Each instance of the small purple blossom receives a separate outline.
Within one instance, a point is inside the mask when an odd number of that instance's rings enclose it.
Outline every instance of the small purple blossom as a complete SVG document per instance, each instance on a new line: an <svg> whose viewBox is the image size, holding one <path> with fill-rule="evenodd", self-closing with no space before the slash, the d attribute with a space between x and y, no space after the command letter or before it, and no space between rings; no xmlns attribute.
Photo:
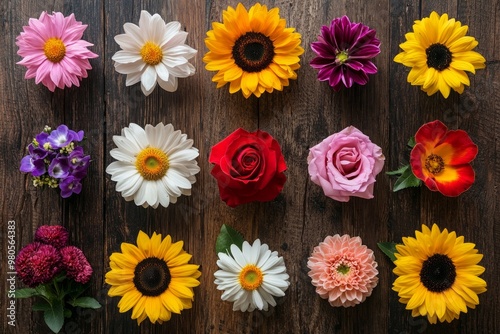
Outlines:
<svg viewBox="0 0 500 334"><path fill-rule="evenodd" d="M68 159L69 165L72 170L80 171L84 170L86 171L88 167L90 160L90 156L86 155L85 157L84 152L82 147L77 147L69 154Z"/></svg>
<svg viewBox="0 0 500 334"><path fill-rule="evenodd" d="M18 278L25 284L31 287L35 287L40 284L48 283L60 271L61 261L61 256L58 250L53 246L37 242L33 242L21 249L15 261L15 266Z"/></svg>
<svg viewBox="0 0 500 334"><path fill-rule="evenodd" d="M67 230L63 226L57 225L44 225L39 227L38 227L35 233L34 240L42 243L51 245L58 249L62 248L68 245L69 234Z"/></svg>
<svg viewBox="0 0 500 334"><path fill-rule="evenodd" d="M58 179L62 179L66 178L69 174L70 171L69 168L68 158L65 156L60 156L54 159L53 159L48 168L49 175L54 178Z"/></svg>
<svg viewBox="0 0 500 334"><path fill-rule="evenodd" d="M354 83L361 85L365 85L368 81L368 74L376 74L377 68L370 60L380 53L380 41L375 37L376 31L361 23L351 23L347 16L342 17L334 19L329 26L322 26L318 41L311 43L311 48L318 55L310 63L312 67L318 70L318 79L321 81L329 81L330 86L337 92L344 86L349 89Z"/></svg>
<svg viewBox="0 0 500 334"><path fill-rule="evenodd" d="M93 270L91 266L85 256L83 252L78 247L72 246L67 246L60 250L63 267L66 272L66 276L70 278L79 283L85 284L90 280Z"/></svg>
<svg viewBox="0 0 500 334"><path fill-rule="evenodd" d="M53 188L59 186L61 190L61 197L66 198L75 193L80 194L82 187L81 181L87 174L87 170L91 160L90 156L85 154L83 148L77 145L84 137L84 131L81 130L77 132L68 128L66 125L62 124L52 131L50 127L46 126L43 131L36 136L32 143L28 145L28 155L22 158L20 166L20 172L30 173L34 178L33 183L36 187L46 185Z"/></svg>
<svg viewBox="0 0 500 334"><path fill-rule="evenodd" d="M82 184L80 183L81 179L76 177L72 175L70 175L59 183L59 187L61 190L61 197L66 198L70 197L73 193L79 194L81 192L82 188Z"/></svg>

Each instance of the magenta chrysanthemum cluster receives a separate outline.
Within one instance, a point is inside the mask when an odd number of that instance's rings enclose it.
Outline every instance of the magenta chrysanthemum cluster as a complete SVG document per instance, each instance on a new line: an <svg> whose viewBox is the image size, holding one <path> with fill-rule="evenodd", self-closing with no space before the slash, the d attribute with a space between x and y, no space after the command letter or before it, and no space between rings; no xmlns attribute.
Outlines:
<svg viewBox="0 0 500 334"><path fill-rule="evenodd" d="M84 132L80 131L76 132L70 129L65 125L61 125L55 130L51 131L51 128L46 126L44 130L34 138L32 142L28 146L28 155L22 158L20 168L20 172L30 173L34 179L33 182L34 186L41 186L46 185L52 188L60 187L61 192L61 197L65 198L70 197L73 193L80 194L82 187L81 180L87 175L87 171L90 161L90 156L85 154L82 147L75 145L83 140Z"/></svg>
<svg viewBox="0 0 500 334"><path fill-rule="evenodd" d="M61 272L65 272L67 277L79 283L85 284L90 280L93 270L85 256L81 250L74 246L68 246L68 232L63 226L51 226L45 225L38 228L35 234L35 241L27 245L21 249L15 261L15 265L18 277L25 284L31 287L50 282L55 276Z"/></svg>
<svg viewBox="0 0 500 334"><path fill-rule="evenodd" d="M321 81L328 81L330 85L335 91L338 91L344 86L349 89L354 83L361 85L365 85L368 81L368 74L373 74L377 73L377 68L370 60L380 53L380 41L375 37L376 31L363 24L351 22L347 16L334 19L329 26L322 26L318 41L311 43L311 48L318 55L310 63L312 67L318 70L318 79Z"/></svg>

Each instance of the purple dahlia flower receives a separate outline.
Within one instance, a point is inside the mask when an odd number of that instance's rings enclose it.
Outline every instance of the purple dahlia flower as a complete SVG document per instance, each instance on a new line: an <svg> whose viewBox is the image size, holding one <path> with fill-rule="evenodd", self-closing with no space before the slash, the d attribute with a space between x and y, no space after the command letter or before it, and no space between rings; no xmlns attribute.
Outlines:
<svg viewBox="0 0 500 334"><path fill-rule="evenodd" d="M329 81L330 86L336 91L340 90L342 86L349 88L355 83L361 85L365 85L368 81L368 74L376 74L377 68L370 60L380 53L380 41L375 37L376 31L361 23L351 23L347 16L334 19L329 26L322 26L318 41L311 43L311 48L318 55L310 63L312 67L319 70L317 78L321 81Z"/></svg>

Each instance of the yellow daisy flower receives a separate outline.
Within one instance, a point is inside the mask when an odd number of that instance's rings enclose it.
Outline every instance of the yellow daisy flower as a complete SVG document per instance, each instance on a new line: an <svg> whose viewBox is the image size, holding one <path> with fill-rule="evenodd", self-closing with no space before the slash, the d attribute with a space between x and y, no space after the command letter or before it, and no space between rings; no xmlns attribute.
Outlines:
<svg viewBox="0 0 500 334"><path fill-rule="evenodd" d="M399 276L393 284L393 290L398 292L400 302L406 304L406 309L412 310L412 316L427 316L430 323L435 324L437 320L450 322L454 319L458 319L461 312L467 313L467 308L473 308L480 303L477 295L486 291L486 282L478 276L485 271L484 267L477 265L484 255L479 254L473 243L465 243L463 235L458 237L455 232L449 232L445 228L442 232L435 223L431 229L422 224L422 231L416 231L416 238L410 237L403 238L404 245L397 245L394 273Z"/></svg>
<svg viewBox="0 0 500 334"><path fill-rule="evenodd" d="M191 308L194 295L193 288L201 284L197 279L202 274L198 270L199 266L194 264L187 264L192 257L182 249L183 245L182 240L173 244L169 235L162 239L161 234L153 233L150 239L147 234L140 231L137 238L137 245L126 243L121 244L121 253L113 253L110 257L110 264L111 270L105 274L105 282L111 285L108 295L112 297L117 296L122 296L118 304L120 314L132 310L131 319L137 319L138 325L147 318L153 323L160 323L170 320L172 313L180 314L181 310Z"/></svg>
<svg viewBox="0 0 500 334"><path fill-rule="evenodd" d="M395 56L394 61L412 68L408 75L407 79L412 85L421 86L422 90L426 92L429 97L438 91L446 98L450 95L450 88L461 94L466 86L470 86L470 81L465 71L475 74L475 70L485 68L485 58L479 53L473 50L478 44L474 37L465 35L469 27L454 19L449 19L447 14L440 15L433 11L429 17L414 21L413 32L405 34L406 42L399 45L404 51Z"/></svg>
<svg viewBox="0 0 500 334"><path fill-rule="evenodd" d="M210 51L203 58L207 70L218 72L211 80L217 83L217 89L230 82L229 90L231 94L241 90L246 99L253 94L258 97L266 91L270 93L275 89L281 91L283 87L289 85L289 79L296 79L297 75L295 71L299 68L299 57L304 51L300 45L302 36L292 28L286 28L286 20L279 17L279 8L268 9L264 6L258 3L251 7L248 12L240 2L235 9L231 7L223 11L223 23L213 22L212 26L213 30L208 31L205 43Z"/></svg>

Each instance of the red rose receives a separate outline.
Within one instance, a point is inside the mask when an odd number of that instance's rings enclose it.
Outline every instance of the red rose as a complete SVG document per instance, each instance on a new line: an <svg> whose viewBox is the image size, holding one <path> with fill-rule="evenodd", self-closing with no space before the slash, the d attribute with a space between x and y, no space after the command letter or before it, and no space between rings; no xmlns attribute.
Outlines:
<svg viewBox="0 0 500 334"><path fill-rule="evenodd" d="M240 128L212 147L208 162L216 164L210 173L217 179L221 199L228 205L232 207L254 201L264 202L273 200L281 191L286 180L284 173L287 167L283 157L279 143L268 133L260 130L250 133Z"/></svg>

